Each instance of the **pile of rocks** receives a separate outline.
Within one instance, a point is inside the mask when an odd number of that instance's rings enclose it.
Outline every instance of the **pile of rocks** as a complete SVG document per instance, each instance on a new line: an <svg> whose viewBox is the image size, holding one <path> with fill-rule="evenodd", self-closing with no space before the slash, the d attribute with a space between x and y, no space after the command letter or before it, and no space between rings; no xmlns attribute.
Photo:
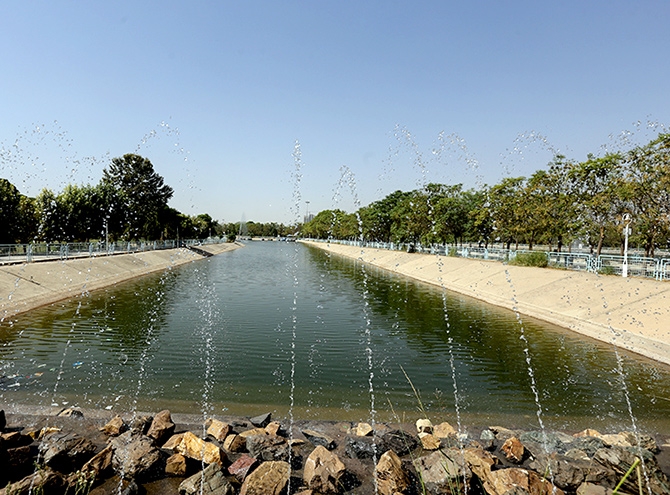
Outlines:
<svg viewBox="0 0 670 495"><path fill-rule="evenodd" d="M518 431L493 426L483 429L476 440L459 434L446 422L435 426L427 419L418 420L415 427L324 422L295 422L290 433L268 414L249 419L237 418L209 419L204 426L175 425L169 411L125 420L118 415L101 427L94 421L86 421L78 409L68 409L56 417L43 418L38 429L5 424L4 411L0 415L0 495L35 494L177 493L186 495L373 494L387 495L414 494L532 495L551 494L607 495L625 478L619 493L670 494L670 483L657 462L658 447L655 439L643 434L622 433L607 436L591 429L575 434Z"/></svg>

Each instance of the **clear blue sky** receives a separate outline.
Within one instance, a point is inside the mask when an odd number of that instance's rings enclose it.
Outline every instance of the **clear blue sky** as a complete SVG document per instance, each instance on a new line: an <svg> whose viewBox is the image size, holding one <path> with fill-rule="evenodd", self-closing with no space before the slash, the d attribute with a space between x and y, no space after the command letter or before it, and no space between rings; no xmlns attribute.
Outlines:
<svg viewBox="0 0 670 495"><path fill-rule="evenodd" d="M35 195L45 186L57 192L67 183L97 183L110 158L134 151L148 157L175 192L171 205L188 214L207 212L219 220L291 221L309 211L338 207L351 211L398 189L411 190L427 182L494 184L506 175L528 175L547 164L555 150L577 160L623 146L628 131L632 143L644 143L665 129L670 110L670 64L665 53L670 43L670 2L662 1L364 1L151 1L78 2L52 1L4 1L0 18L1 73L0 78L0 176L10 179L24 194ZM293 152L297 141L302 154L301 181L296 180ZM334 200L344 165L353 176Z"/></svg>

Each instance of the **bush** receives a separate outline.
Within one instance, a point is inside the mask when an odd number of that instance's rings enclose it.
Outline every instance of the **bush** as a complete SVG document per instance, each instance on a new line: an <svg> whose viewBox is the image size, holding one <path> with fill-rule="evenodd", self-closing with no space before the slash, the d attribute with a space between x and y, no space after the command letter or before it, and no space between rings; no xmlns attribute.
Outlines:
<svg viewBox="0 0 670 495"><path fill-rule="evenodd" d="M616 275L614 267L605 265L601 267L598 271L599 274L604 275Z"/></svg>
<svg viewBox="0 0 670 495"><path fill-rule="evenodd" d="M542 252L529 252L527 253L517 253L516 257L508 262L511 265L525 266L540 267L548 267L548 259L546 253Z"/></svg>
<svg viewBox="0 0 670 495"><path fill-rule="evenodd" d="M458 249L455 247L449 247L448 252L448 256L453 257L457 257L458 255Z"/></svg>

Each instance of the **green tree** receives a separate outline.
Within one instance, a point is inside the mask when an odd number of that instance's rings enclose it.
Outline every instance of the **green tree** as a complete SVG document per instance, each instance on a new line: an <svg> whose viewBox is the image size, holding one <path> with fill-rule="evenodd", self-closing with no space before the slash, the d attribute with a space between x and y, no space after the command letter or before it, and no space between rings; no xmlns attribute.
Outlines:
<svg viewBox="0 0 670 495"><path fill-rule="evenodd" d="M497 237L501 242L505 243L508 250L512 242L519 243L522 238L524 232L523 225L526 220L522 210L524 195L525 177L518 177L516 178L505 178L498 184L490 188L489 193L489 202L488 207L493 224L493 228Z"/></svg>
<svg viewBox="0 0 670 495"><path fill-rule="evenodd" d="M160 218L173 194L173 189L164 183L163 177L158 174L149 160L140 156L132 154L127 154L120 158L114 158L109 167L104 169L101 182L112 187L117 190L121 204L113 206L122 210L112 212L124 220L123 236L132 239L137 238L154 239L159 238L163 229L160 223Z"/></svg>
<svg viewBox="0 0 670 495"><path fill-rule="evenodd" d="M0 244L9 244L17 242L21 235L21 195L18 189L7 179L0 178L0 226Z"/></svg>

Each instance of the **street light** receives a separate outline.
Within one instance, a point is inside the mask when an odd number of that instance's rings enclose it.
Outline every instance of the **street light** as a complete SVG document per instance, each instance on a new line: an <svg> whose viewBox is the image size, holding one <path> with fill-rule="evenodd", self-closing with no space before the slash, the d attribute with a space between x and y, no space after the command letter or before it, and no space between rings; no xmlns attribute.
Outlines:
<svg viewBox="0 0 670 495"><path fill-rule="evenodd" d="M624 243L624 257L622 269L622 277L627 278L628 276L628 237L630 233L630 229L629 227L631 220L631 215L627 213L623 215L623 221L625 225L624 228L624 234L625 238Z"/></svg>

